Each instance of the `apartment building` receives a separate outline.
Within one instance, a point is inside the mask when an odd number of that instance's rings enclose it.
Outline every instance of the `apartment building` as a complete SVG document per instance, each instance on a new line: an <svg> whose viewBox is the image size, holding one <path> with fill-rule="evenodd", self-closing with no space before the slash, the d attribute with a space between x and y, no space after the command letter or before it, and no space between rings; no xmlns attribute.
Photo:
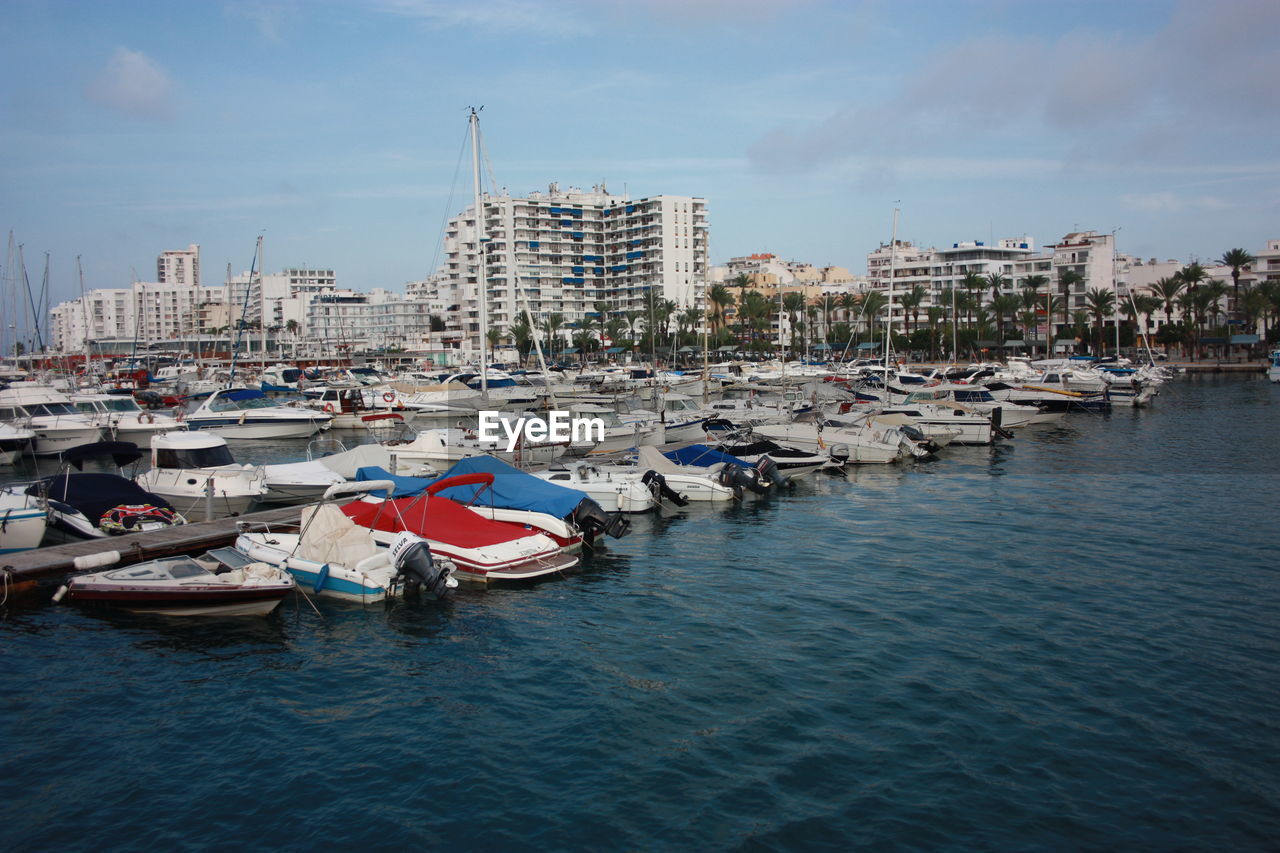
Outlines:
<svg viewBox="0 0 1280 853"><path fill-rule="evenodd" d="M438 273L413 290L415 297L449 306L444 318L451 337L470 349L478 345L481 326L480 259L476 246L483 246L488 327L504 335L526 309L537 319L558 313L568 327L596 319L599 303L606 304L611 315L643 310L650 292L683 308L702 304L702 291L707 269L707 224L705 200L699 198L665 195L633 200L597 186L588 191L551 185L547 191L518 196L487 194L482 198L483 222L478 229L473 206L449 221L444 240L445 259Z"/></svg>
<svg viewBox="0 0 1280 853"><path fill-rule="evenodd" d="M190 244L186 250L171 250L162 252L157 259L157 282L163 284L184 285L197 288L200 284L200 248L198 244Z"/></svg>

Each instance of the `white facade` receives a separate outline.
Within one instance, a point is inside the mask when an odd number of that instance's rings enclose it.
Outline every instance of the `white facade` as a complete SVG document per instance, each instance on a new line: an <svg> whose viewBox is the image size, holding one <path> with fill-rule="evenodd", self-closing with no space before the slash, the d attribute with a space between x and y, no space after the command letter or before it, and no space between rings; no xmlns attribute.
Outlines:
<svg viewBox="0 0 1280 853"><path fill-rule="evenodd" d="M222 300L222 288L196 287L185 284L146 282L135 282L130 288L98 289L87 292L84 297L57 305L50 312L51 345L63 351L74 352L84 348L86 340L124 340L134 338L145 344L191 336L200 332L199 321L202 305Z"/></svg>
<svg viewBox="0 0 1280 853"><path fill-rule="evenodd" d="M171 250L163 252L157 257L157 282L164 284L186 285L194 287L200 285L200 248L198 244L190 244L186 250Z"/></svg>
<svg viewBox="0 0 1280 853"><path fill-rule="evenodd" d="M634 200L611 194L602 187L560 190L554 183L546 193L532 193L523 198L488 194L482 199L488 327L504 335L526 309L539 323L552 314L559 314L567 325L595 321L597 303L606 303L611 314L642 310L650 290L684 308L701 304L703 280L706 274L707 226L704 199L666 195ZM450 336L476 348L481 330L476 223L473 207L451 220L444 239L445 260L440 270L413 292L416 296L447 307L444 317Z"/></svg>

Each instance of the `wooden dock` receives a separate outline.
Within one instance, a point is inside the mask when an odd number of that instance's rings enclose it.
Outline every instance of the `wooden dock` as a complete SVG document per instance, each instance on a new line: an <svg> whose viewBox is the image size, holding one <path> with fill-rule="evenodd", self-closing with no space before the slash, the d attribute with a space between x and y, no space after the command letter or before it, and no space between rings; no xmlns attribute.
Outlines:
<svg viewBox="0 0 1280 853"><path fill-rule="evenodd" d="M10 586L65 575L75 571L74 561L78 557L118 550L122 560L116 565L128 565L168 556L193 553L232 544L237 536L237 525L242 522L267 523L283 527L300 524L301 507L295 506L246 514L242 516L180 525L155 531L96 539L11 553L0 556L0 574Z"/></svg>

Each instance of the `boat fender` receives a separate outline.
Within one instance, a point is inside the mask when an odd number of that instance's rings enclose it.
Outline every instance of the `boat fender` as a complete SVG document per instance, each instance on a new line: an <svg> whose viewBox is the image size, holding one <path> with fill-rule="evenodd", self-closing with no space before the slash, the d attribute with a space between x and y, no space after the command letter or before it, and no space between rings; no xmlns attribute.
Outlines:
<svg viewBox="0 0 1280 853"><path fill-rule="evenodd" d="M53 603L58 603L61 601L68 591L68 586L64 584L59 587L52 598Z"/></svg>
<svg viewBox="0 0 1280 853"><path fill-rule="evenodd" d="M76 557L73 561L74 570L82 571L114 565L120 561L122 555L116 550L110 550Z"/></svg>
<svg viewBox="0 0 1280 853"><path fill-rule="evenodd" d="M325 563L321 568L318 574L312 591L317 594L321 591L330 574L330 563Z"/></svg>

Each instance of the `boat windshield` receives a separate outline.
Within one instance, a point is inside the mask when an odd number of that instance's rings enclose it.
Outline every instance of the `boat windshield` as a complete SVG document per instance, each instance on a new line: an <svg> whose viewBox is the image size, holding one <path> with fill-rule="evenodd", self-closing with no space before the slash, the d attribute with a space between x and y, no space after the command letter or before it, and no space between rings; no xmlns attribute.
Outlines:
<svg viewBox="0 0 1280 853"><path fill-rule="evenodd" d="M41 403L25 404L24 408L31 417L73 415L79 414L78 410L70 403L64 402L52 402L48 403Z"/></svg>
<svg viewBox="0 0 1280 853"><path fill-rule="evenodd" d="M108 411L130 413L135 414L141 412L141 408L134 399L127 397L118 397L102 401Z"/></svg>
<svg viewBox="0 0 1280 853"><path fill-rule="evenodd" d="M155 453L155 467L173 469L190 469L216 467L236 464L227 445L219 445L205 448L156 448Z"/></svg>
<svg viewBox="0 0 1280 853"><path fill-rule="evenodd" d="M209 574L205 568L193 560L187 559L168 563L168 571L170 576L175 579L184 579Z"/></svg>

